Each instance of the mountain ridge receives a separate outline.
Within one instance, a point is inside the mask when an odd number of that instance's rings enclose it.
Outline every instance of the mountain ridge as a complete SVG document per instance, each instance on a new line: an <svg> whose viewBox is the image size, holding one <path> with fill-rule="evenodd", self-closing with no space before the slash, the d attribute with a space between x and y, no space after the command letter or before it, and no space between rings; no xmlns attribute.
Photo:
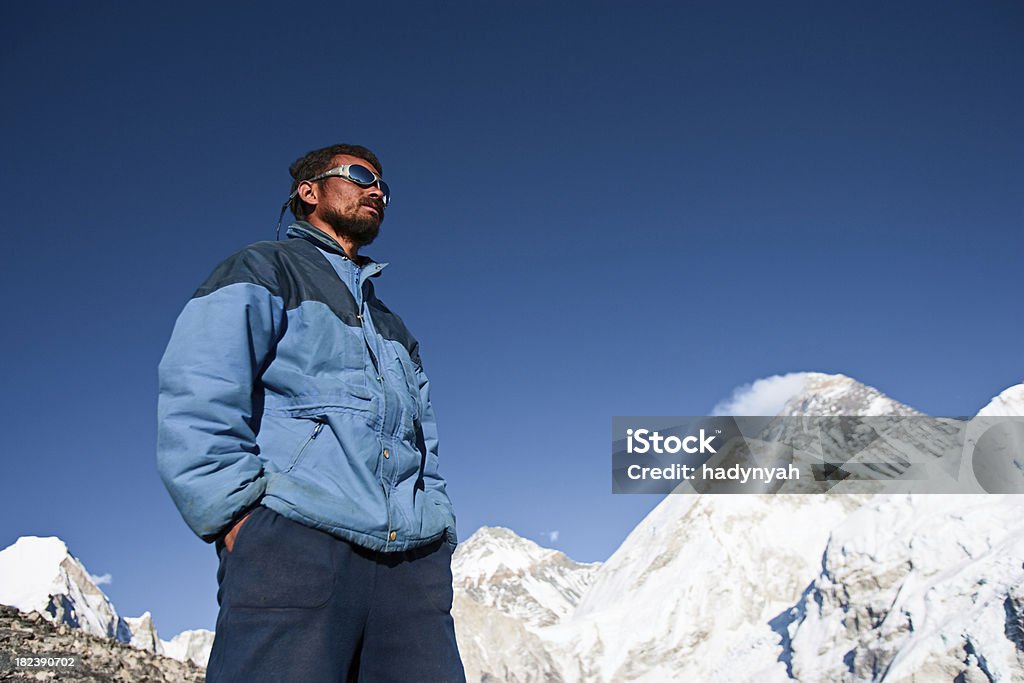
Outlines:
<svg viewBox="0 0 1024 683"><path fill-rule="evenodd" d="M62 540L56 537L22 536L9 546L0 551L0 603L15 608L23 614L38 613L53 624L62 624L90 635L106 638L160 655L205 666L212 643L212 632L200 629L186 631L165 642L159 638L152 616L148 611L139 617L122 617L82 563L73 555Z"/></svg>
<svg viewBox="0 0 1024 683"><path fill-rule="evenodd" d="M631 681L703 680L758 681L876 681L875 672L889 668L902 674L898 681L970 681L990 670L1024 679L1024 637L998 636L998 642L980 643L947 629L941 649L927 639L896 641L864 616L856 633L836 659L822 656L805 606L827 595L852 590L869 609L859 606L865 615L879 613L878 601L917 590L938 609L961 604L963 586L937 579L928 587L915 589L911 584L918 573L880 573L875 594L867 590L875 571L869 552L850 565L844 579L833 585L823 569L843 556L843 535L864 526L889 533L892 546L907 554L929 542L939 548L916 562L936 564L949 557L972 561L942 546L943 539L970 537L973 530L956 520L973 519L974 496L919 496L944 506L950 527L929 535L920 524L905 533L892 519L912 519L933 509L913 496L894 497L864 494L724 496L668 495L594 571L575 611L557 622L520 635L521 650L512 633L494 633L512 614L500 612L501 601L473 605L476 625L491 615L489 630L470 633L457 622L460 646L471 643L466 663L470 680ZM923 415L918 411L846 376L805 373L800 389L780 402L778 417L805 415ZM1024 515L1011 497L980 497L1000 512L1006 540L998 545L1011 555L1004 563L1024 567ZM1004 623L997 608L1020 615L1020 598L1008 588L1016 576L1011 573L1001 584L1003 592L983 604L986 633L1024 633L1024 626ZM822 630L838 644L843 627L821 618ZM908 663L932 656L942 662L917 674ZM999 395L1024 396L1024 385L1016 385ZM992 570L988 565L976 565L972 576ZM461 604L473 597L463 594L455 600Z"/></svg>
<svg viewBox="0 0 1024 683"><path fill-rule="evenodd" d="M885 496L841 495L666 496L604 563L581 563L500 527L482 527L459 546L453 558L454 614L460 648L470 681L589 681L741 680L938 681L1024 677L1024 574L1024 508L1007 496ZM180 660L207 661L212 632L186 631L167 642L158 638L151 614L123 618L60 538L23 537L0 553L0 603L21 606L59 624ZM792 395L778 397L778 416L817 415L922 414L847 376L803 372ZM1024 414L1024 383L1005 389L978 412L991 415ZM882 545L864 545L867 536Z"/></svg>

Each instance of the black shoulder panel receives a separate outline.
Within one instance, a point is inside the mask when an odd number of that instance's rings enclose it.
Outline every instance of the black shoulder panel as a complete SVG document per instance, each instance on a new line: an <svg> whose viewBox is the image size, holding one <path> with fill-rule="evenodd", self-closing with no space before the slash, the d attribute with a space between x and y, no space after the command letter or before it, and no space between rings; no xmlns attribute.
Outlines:
<svg viewBox="0 0 1024 683"><path fill-rule="evenodd" d="M283 300L286 310L294 309L304 302L314 301L326 304L347 326L360 327L356 303L350 291L339 279L332 266L315 246L303 239L290 239L286 241L264 241L247 246L221 263L194 294L193 298L202 297L231 284L248 283L260 285Z"/></svg>

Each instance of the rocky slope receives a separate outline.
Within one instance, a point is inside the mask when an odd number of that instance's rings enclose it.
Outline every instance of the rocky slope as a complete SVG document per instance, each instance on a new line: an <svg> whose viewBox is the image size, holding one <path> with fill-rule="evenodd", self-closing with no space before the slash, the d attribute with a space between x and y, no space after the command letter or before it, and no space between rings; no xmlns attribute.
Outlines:
<svg viewBox="0 0 1024 683"><path fill-rule="evenodd" d="M26 613L36 611L46 615L54 621L79 629L89 634L112 638L125 642L131 641L131 633L128 625L79 561L69 553L63 541L54 537L44 538L29 536L20 538L12 545L0 551L0 604L14 606Z"/></svg>
<svg viewBox="0 0 1024 683"><path fill-rule="evenodd" d="M130 683L201 683L205 677L205 671L191 662L181 662L133 647L104 636L93 635L80 628L73 628L64 623L53 624L36 611L26 615L11 607L0 605L0 681L64 681L70 683L107 683L115 680ZM75 657L74 665L65 668L18 667L15 656L48 655L65 658Z"/></svg>
<svg viewBox="0 0 1024 683"><path fill-rule="evenodd" d="M206 666L214 633L204 630L186 631L167 642L159 638L151 616L148 612L137 618L119 616L114 606L79 560L73 556L60 538L25 536L0 552L0 604L13 607L25 614L34 613L48 621L90 635L105 638L156 654L163 654L181 661L189 661L200 666Z"/></svg>

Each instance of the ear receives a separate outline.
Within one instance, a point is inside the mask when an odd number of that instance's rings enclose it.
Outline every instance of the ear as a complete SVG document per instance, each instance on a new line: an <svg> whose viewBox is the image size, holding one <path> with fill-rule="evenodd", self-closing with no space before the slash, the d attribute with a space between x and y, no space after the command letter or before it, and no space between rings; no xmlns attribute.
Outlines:
<svg viewBox="0 0 1024 683"><path fill-rule="evenodd" d="M304 180L303 182L299 183L297 189L298 197L304 202L312 206L317 206L319 201L318 194L319 189L316 184Z"/></svg>

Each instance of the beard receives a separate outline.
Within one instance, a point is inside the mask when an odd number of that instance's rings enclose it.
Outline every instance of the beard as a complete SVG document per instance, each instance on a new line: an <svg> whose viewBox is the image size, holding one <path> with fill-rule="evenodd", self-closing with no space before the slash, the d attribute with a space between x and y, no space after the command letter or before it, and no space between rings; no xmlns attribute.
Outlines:
<svg viewBox="0 0 1024 683"><path fill-rule="evenodd" d="M379 203L371 203L378 210L379 216L366 215L360 214L358 206L355 215L347 215L337 210L332 208L322 212L321 217L339 236L343 236L350 240L356 245L361 247L371 244L378 235L383 216L383 206Z"/></svg>

